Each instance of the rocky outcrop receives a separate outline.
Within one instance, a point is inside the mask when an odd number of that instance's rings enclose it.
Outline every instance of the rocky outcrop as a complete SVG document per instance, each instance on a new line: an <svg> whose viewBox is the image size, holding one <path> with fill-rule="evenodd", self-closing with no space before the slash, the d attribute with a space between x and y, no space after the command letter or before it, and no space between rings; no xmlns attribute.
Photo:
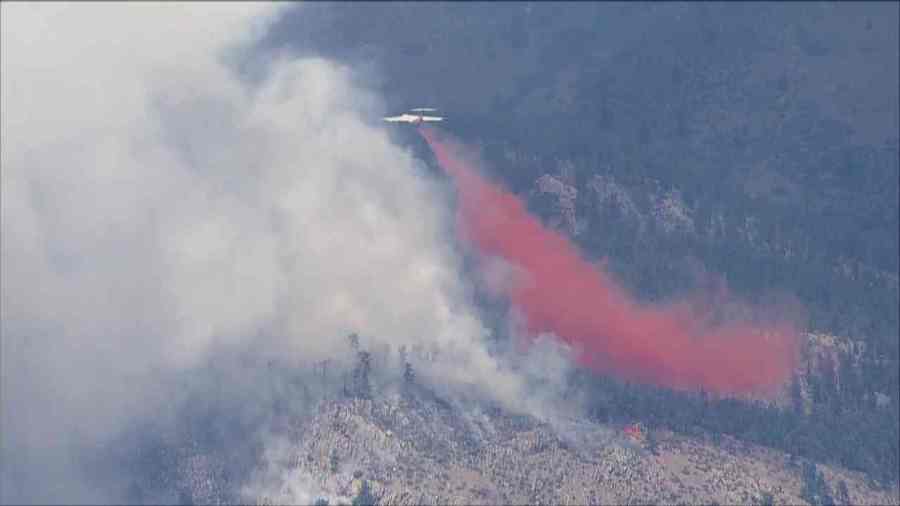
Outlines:
<svg viewBox="0 0 900 506"><path fill-rule="evenodd" d="M326 402L293 444L292 470L283 476L312 476L318 487L332 497L351 497L359 493L364 479L378 504L526 504L541 503L574 504L701 503L750 504L769 496L777 503L803 504L801 466L782 453L724 437L713 440L690 438L659 430L653 432L654 452L623 436L615 428L584 422L547 424L531 418L508 415L498 410L448 405L421 393L414 396L396 394L375 400L351 399ZM823 474L833 487L843 480L853 504L897 504L897 493L871 488L861 474L820 464Z"/></svg>
<svg viewBox="0 0 900 506"><path fill-rule="evenodd" d="M557 206L558 216L550 226L563 226L571 235L576 236L582 232L585 227L585 223L577 217L575 206L578 192L576 188L551 175L544 175L536 180L536 192L540 194L553 195L557 200Z"/></svg>

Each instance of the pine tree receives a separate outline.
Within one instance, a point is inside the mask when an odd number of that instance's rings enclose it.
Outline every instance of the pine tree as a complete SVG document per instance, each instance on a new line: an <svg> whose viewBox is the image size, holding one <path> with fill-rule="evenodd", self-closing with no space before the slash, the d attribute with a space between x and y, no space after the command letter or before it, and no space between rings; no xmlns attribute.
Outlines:
<svg viewBox="0 0 900 506"><path fill-rule="evenodd" d="M803 487L801 497L813 506L818 506L833 505L834 501L831 497L828 486L821 471L819 471L814 463L809 462L805 462L802 469L803 481Z"/></svg>
<svg viewBox="0 0 900 506"><path fill-rule="evenodd" d="M845 481L841 480L838 485L837 489L836 498L836 504L843 505L850 505L849 492Z"/></svg>
<svg viewBox="0 0 900 506"><path fill-rule="evenodd" d="M337 454L335 451L332 451L330 455L329 462L329 468L332 473L337 473L339 464Z"/></svg>
<svg viewBox="0 0 900 506"><path fill-rule="evenodd" d="M412 364L408 362L404 362L404 374L403 372L404 383L407 385L413 384L415 381L415 373L413 369Z"/></svg>
<svg viewBox="0 0 900 506"><path fill-rule="evenodd" d="M790 390L792 407L798 414L805 414L804 404L799 377L795 373L792 377Z"/></svg>
<svg viewBox="0 0 900 506"><path fill-rule="evenodd" d="M352 386L352 394L362 398L371 398L371 387L369 381L369 376L371 369L371 354L367 351L359 351L357 354L357 364L353 371Z"/></svg>
<svg viewBox="0 0 900 506"><path fill-rule="evenodd" d="M648 450L652 455L657 456L659 455L658 443L656 438L654 434L655 431L651 429L647 431L646 438L646 446Z"/></svg>

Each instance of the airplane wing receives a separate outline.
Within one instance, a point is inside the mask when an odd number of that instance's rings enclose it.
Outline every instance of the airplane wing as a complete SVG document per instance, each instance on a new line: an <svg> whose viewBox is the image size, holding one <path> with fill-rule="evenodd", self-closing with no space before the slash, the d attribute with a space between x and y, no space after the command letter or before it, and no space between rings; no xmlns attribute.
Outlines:
<svg viewBox="0 0 900 506"><path fill-rule="evenodd" d="M384 117L383 120L387 122L403 122L410 123L435 122L443 121L444 117L418 115L405 114L398 116Z"/></svg>
<svg viewBox="0 0 900 506"><path fill-rule="evenodd" d="M413 108L415 109L411 109L411 111L422 112L433 112L438 110L434 108Z"/></svg>

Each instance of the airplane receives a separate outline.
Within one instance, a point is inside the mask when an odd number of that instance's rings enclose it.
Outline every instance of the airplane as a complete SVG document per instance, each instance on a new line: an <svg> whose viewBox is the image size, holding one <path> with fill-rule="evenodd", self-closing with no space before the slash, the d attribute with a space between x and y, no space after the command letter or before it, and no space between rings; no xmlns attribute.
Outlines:
<svg viewBox="0 0 900 506"><path fill-rule="evenodd" d="M434 108L415 108L410 110L410 113L405 113L399 116L386 117L382 118L387 122L403 122L415 124L419 124L427 122L436 122L443 121L444 117L425 115L429 112L435 112L438 110Z"/></svg>

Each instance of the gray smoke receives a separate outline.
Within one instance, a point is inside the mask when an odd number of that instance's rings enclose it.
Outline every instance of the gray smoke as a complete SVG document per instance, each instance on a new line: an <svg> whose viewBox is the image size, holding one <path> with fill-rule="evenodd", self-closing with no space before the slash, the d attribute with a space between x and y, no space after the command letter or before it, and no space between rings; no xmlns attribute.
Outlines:
<svg viewBox="0 0 900 506"><path fill-rule="evenodd" d="M301 370L344 351L346 333L361 331L372 346L415 346L438 350L446 357L422 376L469 396L488 398L522 411L527 378L496 361L483 342L489 333L476 313L454 244L446 195L411 152L393 143L376 119L385 111L350 68L318 58L262 57L261 77L250 80L229 63L254 55L250 49L281 9L260 3L2 4L2 447L1 502L99 502L124 500L127 482L110 489L93 478L88 455L118 447L126 436L152 425L166 438L177 437L174 421L184 407L218 403L241 427L272 425L272 406L290 398L288 412L302 411L315 396ZM294 395L298 380L307 395Z"/></svg>

